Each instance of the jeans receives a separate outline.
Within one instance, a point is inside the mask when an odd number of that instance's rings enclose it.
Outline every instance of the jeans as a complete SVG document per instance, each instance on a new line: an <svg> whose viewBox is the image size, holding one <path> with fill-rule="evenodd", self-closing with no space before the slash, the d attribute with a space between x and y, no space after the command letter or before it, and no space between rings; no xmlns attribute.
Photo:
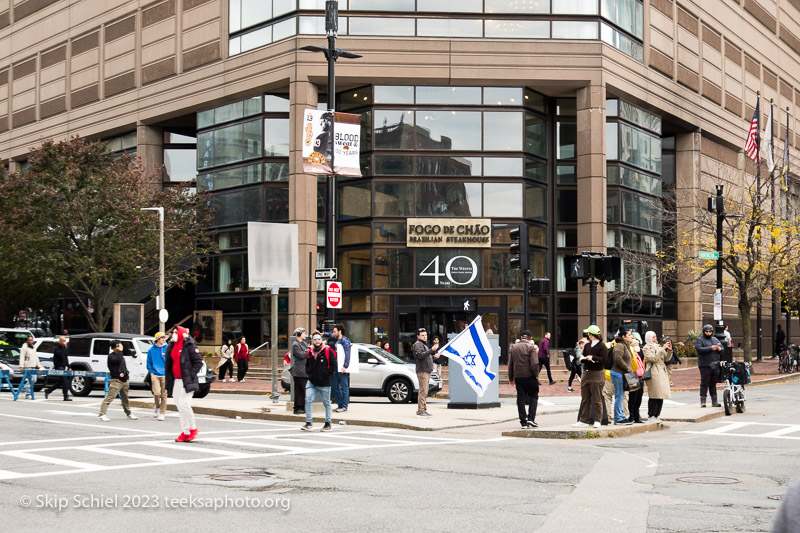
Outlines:
<svg viewBox="0 0 800 533"><path fill-rule="evenodd" d="M623 375L613 370L610 373L611 381L614 387L614 422L618 423L623 421L627 418L624 413L623 404L624 393L623 388Z"/></svg>
<svg viewBox="0 0 800 533"><path fill-rule="evenodd" d="M331 387L326 387L316 386L309 380L306 385L305 404L305 417L307 424L312 422L313 405L318 393L321 395L321 400L325 409L325 422L330 424L331 418Z"/></svg>
<svg viewBox="0 0 800 533"><path fill-rule="evenodd" d="M32 395L34 391L34 386L38 379L38 375L34 373L30 374L28 379L23 382L22 388L20 392L23 392L26 398ZM22 368L22 372L26 371Z"/></svg>
<svg viewBox="0 0 800 533"><path fill-rule="evenodd" d="M519 417L521 425L525 426L528 420L534 423L538 406L539 385L536 377L530 377L518 378L515 382L517 397L517 404Z"/></svg>
<svg viewBox="0 0 800 533"><path fill-rule="evenodd" d="M339 408L348 408L349 404L349 374L337 372L333 376L333 390L334 398Z"/></svg>

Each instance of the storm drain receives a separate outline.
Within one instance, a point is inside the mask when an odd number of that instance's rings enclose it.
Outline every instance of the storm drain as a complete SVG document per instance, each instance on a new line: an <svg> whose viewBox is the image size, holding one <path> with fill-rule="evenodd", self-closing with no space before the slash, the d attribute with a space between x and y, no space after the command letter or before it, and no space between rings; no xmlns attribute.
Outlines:
<svg viewBox="0 0 800 533"><path fill-rule="evenodd" d="M687 477L683 477L677 478L677 481L694 484L706 484L710 485L733 484L739 483L741 480L732 477L712 476L691 476Z"/></svg>

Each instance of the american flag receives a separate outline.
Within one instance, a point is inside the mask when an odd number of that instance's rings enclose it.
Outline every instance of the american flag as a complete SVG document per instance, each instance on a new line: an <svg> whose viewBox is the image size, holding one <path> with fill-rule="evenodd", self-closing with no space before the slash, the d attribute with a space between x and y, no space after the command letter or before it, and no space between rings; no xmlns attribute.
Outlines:
<svg viewBox="0 0 800 533"><path fill-rule="evenodd" d="M749 132L746 141L745 150L749 158L759 163L761 162L760 147L759 122L759 107L760 99L757 99L755 110L750 126Z"/></svg>

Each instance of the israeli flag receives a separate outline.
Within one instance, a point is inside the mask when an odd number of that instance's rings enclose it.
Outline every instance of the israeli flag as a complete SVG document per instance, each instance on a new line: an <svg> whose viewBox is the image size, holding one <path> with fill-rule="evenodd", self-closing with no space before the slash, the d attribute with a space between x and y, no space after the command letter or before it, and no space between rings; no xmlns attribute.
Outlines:
<svg viewBox="0 0 800 533"><path fill-rule="evenodd" d="M461 365L466 380L479 397L483 396L491 381L497 376L489 371L491 361L494 356L493 351L487 337L479 314L470 325L440 350L440 354L445 356Z"/></svg>

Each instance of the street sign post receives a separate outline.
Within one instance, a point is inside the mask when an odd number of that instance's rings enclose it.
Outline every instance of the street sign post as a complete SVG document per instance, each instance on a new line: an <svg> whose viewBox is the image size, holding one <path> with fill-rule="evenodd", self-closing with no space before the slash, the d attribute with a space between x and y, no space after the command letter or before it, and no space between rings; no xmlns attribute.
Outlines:
<svg viewBox="0 0 800 533"><path fill-rule="evenodd" d="M338 274L337 268L326 268L322 269L315 269L314 274L316 280L334 280L337 278Z"/></svg>
<svg viewBox="0 0 800 533"><path fill-rule="evenodd" d="M699 253L699 259L708 260L718 260L719 258L719 253L717 252L701 251Z"/></svg>
<svg viewBox="0 0 800 533"><path fill-rule="evenodd" d="M327 308L334 309L342 309L342 286L340 281L326 281L326 302Z"/></svg>

